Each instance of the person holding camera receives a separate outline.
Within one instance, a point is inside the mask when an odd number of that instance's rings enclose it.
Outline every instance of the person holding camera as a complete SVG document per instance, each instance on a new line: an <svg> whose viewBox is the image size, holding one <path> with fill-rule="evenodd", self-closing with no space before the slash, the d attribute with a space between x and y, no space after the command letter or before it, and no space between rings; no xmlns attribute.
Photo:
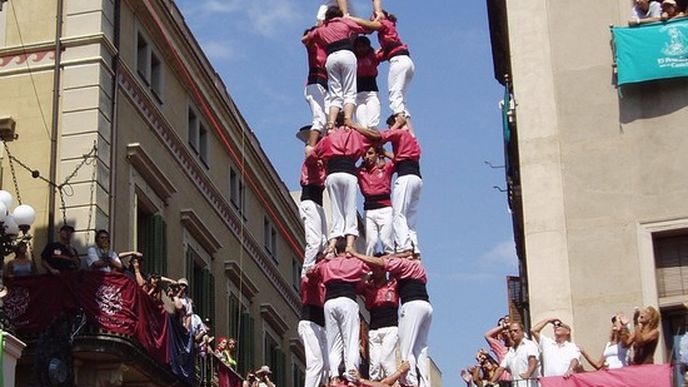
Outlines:
<svg viewBox="0 0 688 387"><path fill-rule="evenodd" d="M245 380L242 385L244 387L275 387L275 384L271 381L270 376L272 374L270 369L268 365L264 365L253 372L249 372Z"/></svg>
<svg viewBox="0 0 688 387"><path fill-rule="evenodd" d="M629 320L622 314L612 315L611 322L612 326L609 340L606 344L601 357L597 360L594 359L581 347L581 353L586 360L597 370L604 369L612 369L624 367L629 365L630 355L630 347L632 343L630 339L630 332L627 325Z"/></svg>
<svg viewBox="0 0 688 387"><path fill-rule="evenodd" d="M179 313L181 323L188 331L191 330L191 322L193 314L193 301L187 294L189 285L187 278L180 278L175 284L171 284L168 289L168 294L174 303L176 312Z"/></svg>
<svg viewBox="0 0 688 387"><path fill-rule="evenodd" d="M580 358L581 354L578 346L571 342L571 328L565 324L558 318L553 317L543 320L536 324L531 329L531 333L534 339L539 345L542 352L543 372L543 376L562 376L566 378L570 377L580 366ZM554 340L541 334L541 330L548 324L552 324L554 332Z"/></svg>

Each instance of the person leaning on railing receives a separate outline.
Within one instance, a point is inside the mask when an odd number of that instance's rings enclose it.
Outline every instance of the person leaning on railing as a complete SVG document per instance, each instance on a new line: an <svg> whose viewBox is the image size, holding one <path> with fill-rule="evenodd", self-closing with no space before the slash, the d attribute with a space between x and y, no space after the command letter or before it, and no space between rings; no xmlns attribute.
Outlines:
<svg viewBox="0 0 688 387"><path fill-rule="evenodd" d="M3 278L5 281L12 278L31 275L36 273L36 267L32 259L27 257L27 252L28 246L26 242L20 241L14 248L15 257L6 264L3 273Z"/></svg>
<svg viewBox="0 0 688 387"><path fill-rule="evenodd" d="M667 20L679 17L685 16L684 9L677 4L676 0L664 0L661 5L662 12L661 17L662 20Z"/></svg>
<svg viewBox="0 0 688 387"><path fill-rule="evenodd" d="M58 241L48 243L41 254L42 260L42 264L49 273L53 275L58 275L63 271L70 271L79 270L81 266L78 252L71 244L72 236L75 228L69 224L65 224L60 227Z"/></svg>
<svg viewBox="0 0 688 387"><path fill-rule="evenodd" d="M525 337L524 327L522 323L516 322L512 322L509 327L509 331L513 344L500 364L497 370L490 380L490 384L496 382L502 374L504 370L508 370L512 373L513 386L518 387L531 386L536 386L537 382L535 378L539 377L539 352L537 344Z"/></svg>
<svg viewBox="0 0 688 387"><path fill-rule="evenodd" d="M581 347L581 353L586 360L597 370L604 369L614 369L628 366L629 362L629 348L632 343L630 339L630 332L627 326L628 321L623 314L612 315L611 322L612 326L609 340L606 344L601 356L597 361L593 358Z"/></svg>
<svg viewBox="0 0 688 387"><path fill-rule="evenodd" d="M661 19L662 9L660 2L652 0L633 0L632 16L627 23L630 25L635 25L653 22L657 21Z"/></svg>

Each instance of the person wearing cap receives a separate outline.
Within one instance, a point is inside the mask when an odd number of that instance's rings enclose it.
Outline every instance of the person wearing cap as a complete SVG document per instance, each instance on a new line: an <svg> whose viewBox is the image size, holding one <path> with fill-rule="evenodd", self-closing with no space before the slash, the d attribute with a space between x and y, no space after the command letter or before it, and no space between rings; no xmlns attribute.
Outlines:
<svg viewBox="0 0 688 387"><path fill-rule="evenodd" d="M193 314L193 302L191 298L187 296L189 284L187 278L181 278L175 283L179 286L179 290L174 294L172 298L175 306L176 312L177 310L181 317L181 323L187 330L191 331L191 322Z"/></svg>
<svg viewBox="0 0 688 387"><path fill-rule="evenodd" d="M558 318L553 317L540 321L531 328L531 334L533 338L538 344L542 353L543 371L543 376L562 376L566 378L570 377L579 368L581 353L577 345L571 342L571 328L565 324ZM542 328L551 323L553 327L554 339L541 334Z"/></svg>
<svg viewBox="0 0 688 387"><path fill-rule="evenodd" d="M63 271L71 271L80 269L81 263L78 252L71 244L71 239L75 228L68 224L65 224L60 227L58 241L51 242L47 244L41 254L42 260L42 264L49 273L54 275L58 275Z"/></svg>
<svg viewBox="0 0 688 387"><path fill-rule="evenodd" d="M314 152L308 151L306 156L302 165L300 178L301 194L299 206L299 215L304 225L305 238L306 244L304 251L304 258L302 268L302 277L307 269L315 264L316 258L324 249L327 243L326 231L327 229L327 222L323 206L323 192L325 188L326 171L323 162L318 158ZM307 126L302 128L296 136L306 142L311 128Z"/></svg>
<svg viewBox="0 0 688 387"><path fill-rule="evenodd" d="M109 232L102 229L96 232L96 246L89 247L87 254L87 266L91 269L105 272L109 272L113 269L117 271L123 271L123 266L120 257L135 255L140 257L142 254L136 251L129 251L118 254L110 248L111 245Z"/></svg>
<svg viewBox="0 0 688 387"><path fill-rule="evenodd" d="M357 59L357 84L356 107L355 113L357 122L362 125L369 128L377 129L380 122L381 108L378 92L377 78L380 59L372 47L369 39L365 36L358 36L354 42L354 49Z"/></svg>
<svg viewBox="0 0 688 387"><path fill-rule="evenodd" d="M326 49L327 57L325 64L328 78L328 91L326 103L329 109L326 126L328 130L333 129L335 122L340 111L344 110L344 122L348 125L353 125L352 119L356 102L356 76L357 60L353 51L352 36L366 32L362 27L350 19L345 17L341 9L335 5L328 8L322 25L312 30L301 39L306 45L312 40L317 44Z"/></svg>
<svg viewBox="0 0 688 387"><path fill-rule="evenodd" d="M633 0L632 15L628 22L629 25L634 25L648 23L657 21L661 19L662 9L660 2L653 0Z"/></svg>
<svg viewBox="0 0 688 387"><path fill-rule="evenodd" d="M275 385L270 379L271 374L272 374L270 369L268 365L264 365L257 369L255 373L257 380L257 387L275 387Z"/></svg>
<svg viewBox="0 0 688 387"><path fill-rule="evenodd" d="M661 4L662 13L661 16L662 20L667 20L672 19L678 17L682 17L686 15L680 8L675 0L664 0Z"/></svg>

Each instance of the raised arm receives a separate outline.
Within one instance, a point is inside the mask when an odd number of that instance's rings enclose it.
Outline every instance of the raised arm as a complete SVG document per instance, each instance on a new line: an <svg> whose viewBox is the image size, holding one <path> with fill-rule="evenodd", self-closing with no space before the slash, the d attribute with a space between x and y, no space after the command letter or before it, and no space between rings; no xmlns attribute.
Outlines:
<svg viewBox="0 0 688 387"><path fill-rule="evenodd" d="M534 340L539 343L540 339L540 333L543 328L548 324L558 320L557 318L549 318L544 320L543 320L534 325L531 329L531 334Z"/></svg>
<svg viewBox="0 0 688 387"><path fill-rule="evenodd" d="M582 348L581 349L581 353L588 363L593 366L596 370L601 370L604 366L604 356L600 357L600 359L596 360Z"/></svg>
<svg viewBox="0 0 688 387"><path fill-rule="evenodd" d="M353 252L350 254L356 258L368 264L368 265L375 266L383 268L384 266L384 259L381 257L376 257L368 256L357 252Z"/></svg>
<svg viewBox="0 0 688 387"><path fill-rule="evenodd" d="M500 366L499 366L494 373L491 378L490 377L489 383L494 383L498 381L502 374L505 370L506 369Z"/></svg>
<svg viewBox="0 0 688 387"><path fill-rule="evenodd" d="M373 6L373 10L377 16L382 14L383 7L382 9L382 1L380 0L372 0Z"/></svg>
<svg viewBox="0 0 688 387"><path fill-rule="evenodd" d="M348 16L348 18L352 20L357 24L362 27L371 30L378 30L382 28L382 24L376 19L372 21L365 19L357 17L352 16Z"/></svg>
<svg viewBox="0 0 688 387"><path fill-rule="evenodd" d="M381 138L379 131L375 129L364 127L360 125L356 124L354 124L350 126L367 138L372 141L379 141Z"/></svg>

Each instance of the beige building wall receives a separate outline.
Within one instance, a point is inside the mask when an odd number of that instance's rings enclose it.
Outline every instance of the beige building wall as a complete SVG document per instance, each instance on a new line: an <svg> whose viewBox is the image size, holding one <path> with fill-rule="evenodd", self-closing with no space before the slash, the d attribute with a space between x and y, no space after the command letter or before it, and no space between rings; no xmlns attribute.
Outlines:
<svg viewBox="0 0 688 387"><path fill-rule="evenodd" d="M552 315L572 323L575 341L593 354L602 349L608 337L610 316L620 310L631 316L634 306L658 305L652 242L652 232L685 228L688 217L688 187L685 183L688 139L684 130L688 115L688 80L679 79L624 86L620 92L615 86L609 24L625 24L630 14L631 3L624 0L612 1L554 2L542 0L490 1L491 6L498 3L506 5L513 92L515 97L523 209L523 221L531 319L534 323ZM660 345L655 360L666 359Z"/></svg>
<svg viewBox="0 0 688 387"><path fill-rule="evenodd" d="M286 387L292 386L292 365L303 370L304 361L297 332L300 304L296 286L304 236L296 206L259 143L190 32L172 0L122 0L117 29L116 0L85 1L64 0L62 53L56 161L58 184L74 170L95 143L98 158L81 168L71 181L70 194L65 197L67 220L76 227L75 246L81 251L94 240L94 230L113 225L114 247L120 251L140 248L137 232L137 211L141 205L147 212L160 214L166 223L167 277L186 277L186 251L190 247L199 254L196 263L207 267L215 277L215 334L229 335L229 295L237 297L255 319L253 367L265 364L264 341L267 334L274 338L285 355ZM45 177L49 176L55 29L57 1L15 0L5 3L0 15L0 88L12 92L0 94L0 117L12 117L17 123L18 140L8 143L11 153ZM17 167L17 179L23 201L37 208L38 218L32 230L37 256L47 240L49 186ZM161 81L157 89L138 74L138 36L145 38L151 52L160 60ZM209 135L206 160L189 145L188 114L190 108ZM245 187L243 209L237 209L230 201L230 168L237 172ZM2 149L2 188L15 193L7 155ZM266 250L265 222L276 231L275 251ZM55 223L62 224L58 196ZM114 208L109 204L114 195Z"/></svg>

